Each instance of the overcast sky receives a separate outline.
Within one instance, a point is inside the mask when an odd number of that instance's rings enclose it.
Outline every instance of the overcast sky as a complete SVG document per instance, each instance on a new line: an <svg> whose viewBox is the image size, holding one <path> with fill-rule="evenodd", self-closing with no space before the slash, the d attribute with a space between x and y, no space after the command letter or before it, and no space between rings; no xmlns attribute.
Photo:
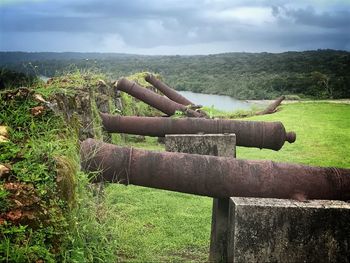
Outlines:
<svg viewBox="0 0 350 263"><path fill-rule="evenodd" d="M89 0L0 0L0 51L54 51L109 52L147 54L206 54L228 52L278 52L291 50L330 49L350 50L350 0L304 0L285 1L273 0L269 1L201 0L117 0L111 1Z"/></svg>

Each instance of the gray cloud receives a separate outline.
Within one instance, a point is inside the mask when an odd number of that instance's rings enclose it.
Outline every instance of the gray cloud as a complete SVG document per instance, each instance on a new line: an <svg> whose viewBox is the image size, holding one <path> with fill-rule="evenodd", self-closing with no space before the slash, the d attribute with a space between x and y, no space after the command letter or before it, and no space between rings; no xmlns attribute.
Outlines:
<svg viewBox="0 0 350 263"><path fill-rule="evenodd" d="M213 53L233 51L265 51L276 52L286 50L298 50L323 48L350 49L350 4L340 1L334 1L331 6L325 2L321 5L311 1L295 1L291 4L276 0L268 1L190 0L182 0L174 1L168 0L100 1L96 0L78 1L58 0L60 1L29 1L16 4L0 6L1 39L0 50L59 51L104 51L113 52L178 54L197 53ZM23 38L31 42L23 43Z"/></svg>
<svg viewBox="0 0 350 263"><path fill-rule="evenodd" d="M331 12L327 11L323 12L317 12L313 7L309 6L305 8L291 9L281 8L274 6L272 8L272 13L274 17L282 19L291 22L295 24L313 26L321 28L329 28L348 29L350 34L350 10L335 10Z"/></svg>

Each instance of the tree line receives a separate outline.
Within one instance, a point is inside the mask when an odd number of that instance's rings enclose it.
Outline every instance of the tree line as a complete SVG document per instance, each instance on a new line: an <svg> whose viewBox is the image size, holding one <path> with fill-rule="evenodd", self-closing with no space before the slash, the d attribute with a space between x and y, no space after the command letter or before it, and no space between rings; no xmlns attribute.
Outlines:
<svg viewBox="0 0 350 263"><path fill-rule="evenodd" d="M333 50L315 50L313 51L274 53L228 53L212 55L180 56L150 56L104 53L35 53L13 52L0 52L0 66L7 69L23 72L29 75L39 75L52 76L64 74L68 71L81 70L87 70L105 74L109 79L114 80L120 77L143 71L159 73L165 82L178 90L184 90L203 93L228 95L240 99L269 99L284 95L292 95L304 98L322 99L327 98L350 98L350 52Z"/></svg>

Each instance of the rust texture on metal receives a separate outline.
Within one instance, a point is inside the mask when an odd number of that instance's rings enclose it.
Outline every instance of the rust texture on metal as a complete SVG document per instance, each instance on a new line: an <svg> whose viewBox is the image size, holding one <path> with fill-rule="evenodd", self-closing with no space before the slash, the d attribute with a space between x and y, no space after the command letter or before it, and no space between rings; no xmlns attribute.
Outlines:
<svg viewBox="0 0 350 263"><path fill-rule="evenodd" d="M285 98L285 96L281 96L279 97L267 107L263 110L259 112L256 113L256 115L260 115L271 114L275 112L276 112L277 108Z"/></svg>
<svg viewBox="0 0 350 263"><path fill-rule="evenodd" d="M112 115L101 113L102 122L105 129L109 132L114 132L150 136L163 137L167 134L198 134L196 133L212 134L235 133L238 146L264 148L278 150L282 147L285 141L292 143L296 138L295 132L286 132L282 122L241 121L235 120L214 119L194 118L177 118L148 117L122 116Z"/></svg>
<svg viewBox="0 0 350 263"><path fill-rule="evenodd" d="M157 152L121 147L92 139L87 139L81 143L81 154L82 168L86 171L99 172L94 179L94 182L108 181L174 191L218 198L234 197L251 197L293 199L296 195L301 195L308 199L350 200L350 169L313 167L295 164L279 163L271 161L263 161L239 160L234 158L218 157L202 155L167 152Z"/></svg>
<svg viewBox="0 0 350 263"><path fill-rule="evenodd" d="M154 76L152 74L148 74L145 76L145 80L149 83L151 84L160 91L167 97L172 100L176 102L186 106L190 105L194 105L194 103L193 103L183 96L173 89L168 86L164 83L159 80Z"/></svg>
<svg viewBox="0 0 350 263"><path fill-rule="evenodd" d="M126 78L122 78L117 82L116 86L115 86L117 90L121 90L138 99L157 109L170 116L174 115L176 111L180 111L185 112L187 116L192 117L201 117L204 115L201 113L190 109L183 105L173 101L169 99L164 96L159 95L154 92L142 87L136 83L128 80Z"/></svg>

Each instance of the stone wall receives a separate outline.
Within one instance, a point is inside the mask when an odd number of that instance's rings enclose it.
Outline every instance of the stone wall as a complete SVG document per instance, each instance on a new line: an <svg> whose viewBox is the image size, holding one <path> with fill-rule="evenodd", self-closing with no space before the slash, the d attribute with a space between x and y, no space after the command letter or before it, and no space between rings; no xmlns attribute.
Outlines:
<svg viewBox="0 0 350 263"><path fill-rule="evenodd" d="M62 114L67 122L78 129L79 139L82 140L89 138L94 138L101 139L105 141L110 141L111 137L109 134L103 131L101 121L99 116L99 112L108 113L114 113L116 109L121 110L121 101L119 96L110 85L106 84L102 79L97 82L92 84L86 81L86 85L78 86L68 89L70 90L62 89L55 93L55 94L51 100L55 105L55 110Z"/></svg>

